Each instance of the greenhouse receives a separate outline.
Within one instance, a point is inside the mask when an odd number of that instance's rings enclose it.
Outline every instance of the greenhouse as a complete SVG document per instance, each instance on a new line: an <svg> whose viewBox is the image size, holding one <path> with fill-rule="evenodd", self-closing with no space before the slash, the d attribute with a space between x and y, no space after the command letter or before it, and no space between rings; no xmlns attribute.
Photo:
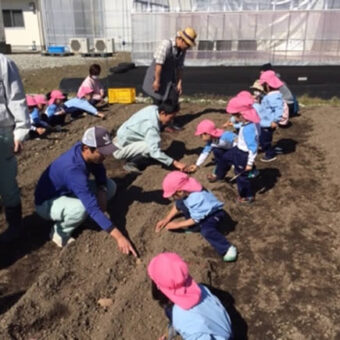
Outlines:
<svg viewBox="0 0 340 340"><path fill-rule="evenodd" d="M138 65L148 65L151 61L153 52L160 41L174 36L178 30L191 25L198 32L197 45L189 51L186 60L186 64L195 66L216 65L256 65L269 61L278 65L329 65L338 63L340 55L340 31L338 23L340 16L340 0L219 0L206 1L202 0L126 0L46 0L41 2L46 45L67 44L73 37L89 39L89 48L93 47L94 38L114 39L115 51L131 51L133 61Z"/></svg>

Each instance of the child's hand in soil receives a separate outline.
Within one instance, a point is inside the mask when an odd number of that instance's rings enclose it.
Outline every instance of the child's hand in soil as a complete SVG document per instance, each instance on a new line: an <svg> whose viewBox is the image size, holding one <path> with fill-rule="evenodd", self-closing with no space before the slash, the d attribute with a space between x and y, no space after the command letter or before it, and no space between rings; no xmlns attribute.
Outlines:
<svg viewBox="0 0 340 340"><path fill-rule="evenodd" d="M98 112L97 115L97 116L103 120L105 120L105 116L102 112Z"/></svg>
<svg viewBox="0 0 340 340"><path fill-rule="evenodd" d="M168 224L168 220L164 218L165 219L160 220L156 225L155 231L158 232L159 232Z"/></svg>
<svg viewBox="0 0 340 340"><path fill-rule="evenodd" d="M198 168L195 164L190 164L192 165L189 165L184 168L184 172L188 173L192 173L196 172Z"/></svg>
<svg viewBox="0 0 340 340"><path fill-rule="evenodd" d="M169 230L175 229L179 229L179 225L178 222L170 222L166 225L166 229Z"/></svg>

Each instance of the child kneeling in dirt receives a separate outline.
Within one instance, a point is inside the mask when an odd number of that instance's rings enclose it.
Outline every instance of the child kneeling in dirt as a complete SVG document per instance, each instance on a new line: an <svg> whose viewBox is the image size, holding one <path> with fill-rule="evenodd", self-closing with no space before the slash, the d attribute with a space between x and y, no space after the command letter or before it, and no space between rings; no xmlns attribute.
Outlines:
<svg viewBox="0 0 340 340"><path fill-rule="evenodd" d="M260 128L259 125L260 119L256 111L253 107L254 101L251 94L246 91L242 91L237 96L232 98L228 103L227 108L227 112L233 114L238 121L242 122L242 126L239 132L237 145L223 155L217 163L215 174L207 176L210 182L214 182L218 180L223 180L226 174L232 165L234 165L234 170L237 177L236 181L237 183L239 195L237 201L240 203L250 203L254 201L254 196L251 187L249 172L254 169L254 162L257 154L259 133Z"/></svg>
<svg viewBox="0 0 340 340"><path fill-rule="evenodd" d="M168 336L164 335L159 338L159 340L174 339L178 332L184 340L195 339L231 340L233 338L231 321L227 312L217 297L211 293L207 287L201 284L197 284L190 275L187 264L180 256L175 253L168 252L159 254L152 259L148 266L148 274L152 281L152 293L153 299L158 301L160 305L164 310L170 322Z"/></svg>
<svg viewBox="0 0 340 340"><path fill-rule="evenodd" d="M38 105L34 97L30 95L26 95L26 101L30 117L31 126L29 132L30 139L31 138L38 138L46 133L50 127L48 123L41 119L40 113L38 107Z"/></svg>
<svg viewBox="0 0 340 340"><path fill-rule="evenodd" d="M162 184L163 188L163 197L167 198L171 197L175 199L175 204L166 217L159 221L156 226L156 233L165 227L167 230L182 229L189 229L197 225L200 227L200 233L213 247L223 258L227 262L235 261L237 257L237 248L231 244L217 228L220 223L225 219L226 213L223 209L223 203L216 198L211 192L204 190L201 184L195 179L179 171L171 171L164 179ZM187 218L183 221L173 222L170 221L181 212Z"/></svg>
<svg viewBox="0 0 340 340"><path fill-rule="evenodd" d="M66 112L71 114L71 119L73 119L77 118L85 112L88 114L98 117L102 119L105 119L105 115L101 112L98 111L96 107L95 107L90 103L92 99L93 95L93 89L89 87L82 87L80 91L78 92L77 97L70 99L65 102Z"/></svg>
<svg viewBox="0 0 340 340"><path fill-rule="evenodd" d="M184 170L187 172L195 172L208 158L210 153L213 152L216 160L218 161L223 155L226 152L236 145L237 135L230 131L226 131L217 128L214 122L208 119L205 119L199 123L196 129L195 135L200 137L206 144L198 158L195 164L189 166Z"/></svg>
<svg viewBox="0 0 340 340"><path fill-rule="evenodd" d="M52 126L63 126L65 122L66 113L64 105L65 96L61 91L56 89L56 90L51 91L49 100L48 102L48 106L45 111L45 118L48 123Z"/></svg>

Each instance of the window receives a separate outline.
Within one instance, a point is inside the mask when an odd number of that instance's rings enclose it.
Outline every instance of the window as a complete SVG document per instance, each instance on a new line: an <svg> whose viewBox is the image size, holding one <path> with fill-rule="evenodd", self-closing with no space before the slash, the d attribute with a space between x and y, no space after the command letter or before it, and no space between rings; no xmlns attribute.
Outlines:
<svg viewBox="0 0 340 340"><path fill-rule="evenodd" d="M23 14L22 10L3 10L3 17L4 27L24 27L24 23Z"/></svg>

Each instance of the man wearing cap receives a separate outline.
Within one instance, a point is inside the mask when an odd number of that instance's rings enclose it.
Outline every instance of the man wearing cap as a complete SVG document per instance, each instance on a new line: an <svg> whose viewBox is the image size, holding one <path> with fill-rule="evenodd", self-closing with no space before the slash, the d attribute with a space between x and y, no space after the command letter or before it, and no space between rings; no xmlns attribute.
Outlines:
<svg viewBox="0 0 340 340"><path fill-rule="evenodd" d="M24 90L18 69L14 62L2 54L0 54L0 195L4 209L8 227L6 231L0 235L0 242L5 243L9 242L15 239L19 236L21 229L21 218L22 214L20 194L19 188L16 180L17 172L17 163L15 154L20 152L23 146L23 141L28 137L30 126L30 119L28 109L26 103Z"/></svg>
<svg viewBox="0 0 340 340"><path fill-rule="evenodd" d="M86 129L81 142L77 142L73 147L51 163L39 179L35 192L35 199L36 211L42 218L55 221L50 236L53 242L61 248L74 240L71 236L72 232L85 220L88 215L103 229L116 239L120 251L126 254L130 252L136 256L135 251L130 243L104 214L109 200L114 196L116 189L116 184L106 177L106 172L103 162L107 155L111 154L115 149L108 132L104 127L97 126ZM94 176L94 180L89 180L90 173Z"/></svg>
<svg viewBox="0 0 340 340"><path fill-rule="evenodd" d="M178 32L174 40L163 40L158 47L154 54L152 63L147 70L144 80L143 89L148 95L154 99L154 103L158 104L168 98L169 92L174 85L179 95L182 95L182 70L187 49L195 45L195 40L197 35L194 29L190 27L188 27Z"/></svg>

